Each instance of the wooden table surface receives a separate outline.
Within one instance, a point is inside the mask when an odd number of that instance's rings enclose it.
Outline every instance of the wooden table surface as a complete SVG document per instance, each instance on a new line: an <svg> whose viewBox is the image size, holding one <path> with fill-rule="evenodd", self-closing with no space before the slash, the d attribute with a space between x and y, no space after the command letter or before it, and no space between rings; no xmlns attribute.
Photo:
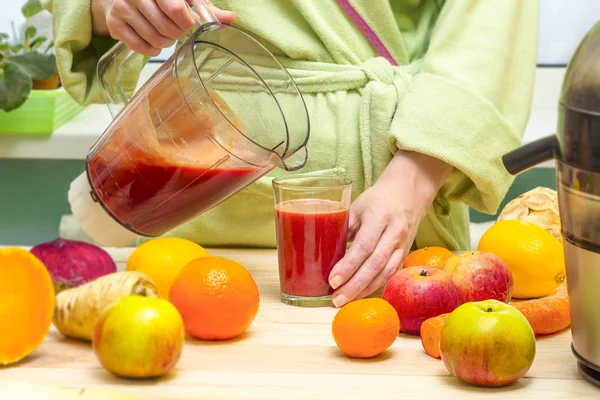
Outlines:
<svg viewBox="0 0 600 400"><path fill-rule="evenodd" d="M376 358L363 360L350 359L340 353L331 335L331 322L336 312L334 308L300 308L280 303L275 251L263 250L208 249L211 254L230 258L245 265L255 278L261 293L260 309L253 324L242 337L228 342L210 343L188 341L175 371L162 379L147 381L133 381L116 378L99 366L89 345L63 338L53 328L44 342L32 355L18 365L0 369L0 380L14 380L59 386L104 388L132 394L142 399L422 399L437 398L441 395L454 399L600 399L600 390L586 381L580 376L570 349L570 331L538 339L536 359L528 374L518 382L503 388L482 388L470 386L449 375L441 361L431 358L423 352L419 338L401 334L391 348ZM112 253L121 268L130 251L122 249Z"/></svg>

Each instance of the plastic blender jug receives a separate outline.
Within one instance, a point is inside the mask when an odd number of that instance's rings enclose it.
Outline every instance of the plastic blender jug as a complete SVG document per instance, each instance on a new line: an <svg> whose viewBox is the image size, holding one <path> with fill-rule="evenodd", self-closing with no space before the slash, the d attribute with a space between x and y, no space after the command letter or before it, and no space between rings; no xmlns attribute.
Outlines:
<svg viewBox="0 0 600 400"><path fill-rule="evenodd" d="M288 72L264 46L240 29L217 21L203 2L196 7L198 27L164 64L130 98L123 87L126 69L133 63L143 61L142 57L118 42L98 63L98 76L104 96L114 119L88 153L85 172L72 182L69 192L72 213L86 233L100 245L120 247L129 244L139 235L150 237L159 236L210 209L275 168L296 170L304 166L307 158L306 145L309 135L309 117L303 98Z"/></svg>

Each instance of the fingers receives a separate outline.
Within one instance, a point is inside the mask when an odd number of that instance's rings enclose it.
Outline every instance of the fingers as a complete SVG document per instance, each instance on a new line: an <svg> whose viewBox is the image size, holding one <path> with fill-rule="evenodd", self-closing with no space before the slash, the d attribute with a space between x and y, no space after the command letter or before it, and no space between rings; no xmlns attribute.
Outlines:
<svg viewBox="0 0 600 400"><path fill-rule="evenodd" d="M111 36L116 39L124 42L128 47L137 52L149 56L156 56L160 54L160 49L171 47L175 41L184 37L191 28L195 27L196 23L189 8L186 4L186 0L114 0L111 7L106 16L106 26ZM232 24L236 16L234 12L220 10L209 2L209 6L219 21Z"/></svg>
<svg viewBox="0 0 600 400"><path fill-rule="evenodd" d="M158 56L161 50L153 47L138 35L134 29L121 19L113 18L110 16L106 18L107 26L112 37L123 42L132 50L140 54L148 56Z"/></svg>
<svg viewBox="0 0 600 400"><path fill-rule="evenodd" d="M395 255L397 250L399 243L399 235L396 227L391 224L387 226L375 248L367 258L359 265L360 267L332 296L332 301L336 307L340 307L373 287L377 282L381 282L392 272L394 263L399 262L395 260L403 254ZM361 229L357 234L357 238L361 235L365 235L369 233L361 227ZM396 256L392 259L392 255ZM361 245L361 252L363 248Z"/></svg>
<svg viewBox="0 0 600 400"><path fill-rule="evenodd" d="M151 46L156 49L160 49L172 46L176 41L162 35L153 24L146 19L139 10L132 10L131 12L125 19L138 35Z"/></svg>
<svg viewBox="0 0 600 400"><path fill-rule="evenodd" d="M386 284L399 269L403 260L406 252L403 248L399 248L393 252L388 262L384 268L367 286L363 291L356 296L356 299L360 299L366 297L370 295Z"/></svg>
<svg viewBox="0 0 600 400"><path fill-rule="evenodd" d="M369 215L362 218L369 222L361 225L357 232L355 237L343 258L334 266L329 276L330 284L334 290L345 284L355 273L367 258L371 256L376 247L387 224L384 218L380 216L373 216ZM380 254L376 254L373 262L382 264L381 267L386 263L380 259Z"/></svg>
<svg viewBox="0 0 600 400"><path fill-rule="evenodd" d="M207 3L210 10L214 15L218 21L228 24L232 24L235 20L236 16L235 12L224 10L219 9L219 8L213 5L211 1L188 0L188 2L192 7L196 7L195 9L196 13L202 15L202 14L198 8L204 6L205 3Z"/></svg>
<svg viewBox="0 0 600 400"><path fill-rule="evenodd" d="M129 48L138 53L149 56L156 56L160 54L160 48L171 46L174 42L170 39L160 34L137 8L124 0L114 0L111 8L108 12L106 18L106 24L109 32L112 37L125 43Z"/></svg>
<svg viewBox="0 0 600 400"><path fill-rule="evenodd" d="M186 32L173 22L159 7L153 0L142 0L139 5L138 8L140 12L157 31L163 36L173 41L175 41L185 36Z"/></svg>
<svg viewBox="0 0 600 400"><path fill-rule="evenodd" d="M224 10L222 10L213 5L209 1L209 6L211 10L215 16L220 22L228 24L233 24L236 18L236 16L235 12Z"/></svg>
<svg viewBox="0 0 600 400"><path fill-rule="evenodd" d="M187 31L195 26L195 22L189 9L186 4L185 0L150 0L155 1L162 12L175 24L183 31ZM149 0L143 0L146 1L151 1Z"/></svg>

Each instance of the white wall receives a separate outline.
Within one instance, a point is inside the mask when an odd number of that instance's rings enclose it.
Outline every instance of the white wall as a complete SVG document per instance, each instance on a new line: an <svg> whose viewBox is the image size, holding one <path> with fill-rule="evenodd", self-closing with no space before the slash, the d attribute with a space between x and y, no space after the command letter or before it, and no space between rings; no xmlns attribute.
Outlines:
<svg viewBox="0 0 600 400"><path fill-rule="evenodd" d="M600 0L540 0L540 14L538 50L538 64L566 64L569 60L577 45L586 33L600 18Z"/></svg>
<svg viewBox="0 0 600 400"><path fill-rule="evenodd" d="M22 0L0 0L0 6L2 10L0 14L0 31L10 34L10 20L21 20L20 7L26 2Z"/></svg>
<svg viewBox="0 0 600 400"><path fill-rule="evenodd" d="M0 0L0 8L3 12L0 12L0 32L9 34L14 41L15 36L21 40L24 28L25 19L21 13L21 7L25 4L26 0ZM51 14L44 10L32 18L31 23L32 25L36 26L39 35L47 37L49 42L52 37L51 20ZM11 23L14 23L14 28Z"/></svg>
<svg viewBox="0 0 600 400"><path fill-rule="evenodd" d="M0 0L0 8L3 10L0 13L0 32L6 33L12 36L13 32L11 26L11 20L15 22L15 24L21 23L23 20L20 11L21 6L26 2L23 0Z"/></svg>

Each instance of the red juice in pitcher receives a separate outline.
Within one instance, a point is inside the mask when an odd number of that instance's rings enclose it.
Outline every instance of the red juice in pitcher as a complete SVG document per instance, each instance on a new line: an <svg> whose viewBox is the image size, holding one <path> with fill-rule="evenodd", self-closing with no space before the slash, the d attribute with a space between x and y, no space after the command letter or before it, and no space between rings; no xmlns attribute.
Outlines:
<svg viewBox="0 0 600 400"><path fill-rule="evenodd" d="M328 282L329 275L333 267L345 254L349 215L348 209L341 203L336 201L315 199L286 200L275 207L280 279L281 292L288 295L307 297L329 296L333 291Z"/></svg>
<svg viewBox="0 0 600 400"><path fill-rule="evenodd" d="M193 90L193 82L167 74L131 105L127 114L120 117L111 127L105 143L97 148L88 160L87 171L91 185L106 210L123 225L133 231L145 236L158 236L211 208L265 174L273 166L257 167L243 161L226 150L227 143L216 143L217 136L232 142L240 136L232 125L225 123L220 114L203 104L199 96L184 100L180 92ZM220 107L227 109L225 102Z"/></svg>
<svg viewBox="0 0 600 400"><path fill-rule="evenodd" d="M96 191L104 204L117 219L132 229L146 236L158 236L172 228L187 221L192 217L205 211L253 181L263 173L260 169L246 168L208 167L180 166L166 163L162 164L150 163L140 159L135 162L113 165L109 170L103 163L101 158L91 161L88 168Z"/></svg>

